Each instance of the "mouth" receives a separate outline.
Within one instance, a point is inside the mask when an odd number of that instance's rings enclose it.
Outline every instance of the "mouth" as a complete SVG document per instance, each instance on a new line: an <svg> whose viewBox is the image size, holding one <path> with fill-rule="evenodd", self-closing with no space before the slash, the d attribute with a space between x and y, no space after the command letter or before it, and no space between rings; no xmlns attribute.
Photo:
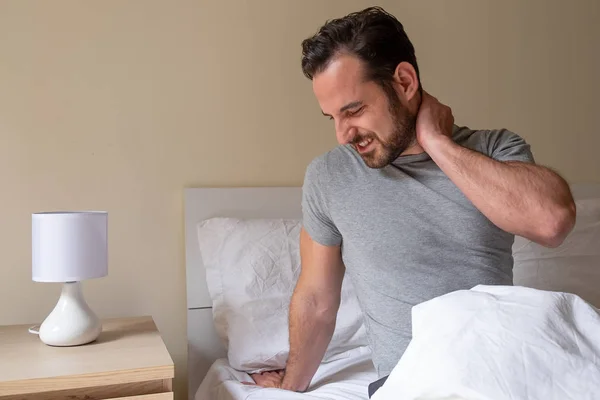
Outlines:
<svg viewBox="0 0 600 400"><path fill-rule="evenodd" d="M374 145L374 139L372 138L366 138L357 143L356 141L355 146L356 149L361 155L370 151Z"/></svg>

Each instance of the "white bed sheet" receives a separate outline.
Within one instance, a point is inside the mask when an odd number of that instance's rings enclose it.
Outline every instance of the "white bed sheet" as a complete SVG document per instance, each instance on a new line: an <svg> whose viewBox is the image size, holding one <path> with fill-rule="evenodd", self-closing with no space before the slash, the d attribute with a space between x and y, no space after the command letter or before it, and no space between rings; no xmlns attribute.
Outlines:
<svg viewBox="0 0 600 400"><path fill-rule="evenodd" d="M343 357L327 363L322 363L316 373L307 392L303 393L297 393L276 389L269 389L245 385L240 382L252 382L250 376L231 367L226 359L219 359L213 364L195 395L194 400L351 400L361 400L368 399L368 385L378 379L372 363L370 350L366 347L360 347L348 351Z"/></svg>

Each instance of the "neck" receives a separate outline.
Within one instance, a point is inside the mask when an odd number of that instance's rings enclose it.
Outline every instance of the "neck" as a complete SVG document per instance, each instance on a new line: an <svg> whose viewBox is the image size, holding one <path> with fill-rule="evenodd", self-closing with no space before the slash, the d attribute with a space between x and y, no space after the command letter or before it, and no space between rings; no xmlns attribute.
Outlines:
<svg viewBox="0 0 600 400"><path fill-rule="evenodd" d="M424 149L420 146L416 140L414 140L416 141L403 152L399 156L404 156L415 155L424 153Z"/></svg>

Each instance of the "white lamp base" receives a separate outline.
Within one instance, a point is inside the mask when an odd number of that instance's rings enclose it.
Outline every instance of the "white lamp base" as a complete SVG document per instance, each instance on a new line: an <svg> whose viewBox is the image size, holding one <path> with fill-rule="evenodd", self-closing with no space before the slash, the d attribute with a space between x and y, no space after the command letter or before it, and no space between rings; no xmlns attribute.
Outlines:
<svg viewBox="0 0 600 400"><path fill-rule="evenodd" d="M46 344L52 346L75 346L85 344L96 340L102 330L101 321L91 309L85 301L81 289L80 281L64 283L60 298L54 309L47 317L41 325L39 331L40 340Z"/></svg>

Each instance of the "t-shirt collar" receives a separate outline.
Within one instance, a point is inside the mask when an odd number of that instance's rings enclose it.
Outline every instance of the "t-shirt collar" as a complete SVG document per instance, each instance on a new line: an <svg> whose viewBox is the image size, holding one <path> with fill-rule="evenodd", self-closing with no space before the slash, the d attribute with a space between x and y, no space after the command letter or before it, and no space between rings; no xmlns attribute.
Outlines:
<svg viewBox="0 0 600 400"><path fill-rule="evenodd" d="M426 161L431 159L429 155L425 152L420 153L402 156L402 155L392 162L391 164L397 166L415 162L419 162ZM460 128L454 124L453 127L453 137Z"/></svg>

